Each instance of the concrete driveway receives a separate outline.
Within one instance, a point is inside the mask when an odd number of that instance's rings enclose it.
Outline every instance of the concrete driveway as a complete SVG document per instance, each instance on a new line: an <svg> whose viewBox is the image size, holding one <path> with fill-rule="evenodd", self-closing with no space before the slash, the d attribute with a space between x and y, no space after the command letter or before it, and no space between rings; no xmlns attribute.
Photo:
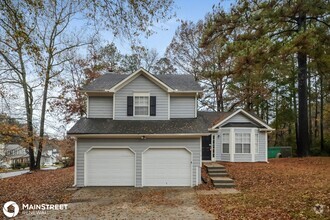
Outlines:
<svg viewBox="0 0 330 220"><path fill-rule="evenodd" d="M68 211L56 211L48 212L44 215L37 215L33 218L48 219L120 219L204 219L214 219L214 216L202 210L197 204L197 196L195 190L191 188L155 188L109 187L87 187L79 190L73 195L72 202L68 204Z"/></svg>

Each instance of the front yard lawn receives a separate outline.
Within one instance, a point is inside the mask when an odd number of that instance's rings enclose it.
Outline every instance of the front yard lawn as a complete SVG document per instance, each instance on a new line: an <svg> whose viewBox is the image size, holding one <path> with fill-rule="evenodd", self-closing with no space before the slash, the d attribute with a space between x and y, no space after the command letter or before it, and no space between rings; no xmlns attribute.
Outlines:
<svg viewBox="0 0 330 220"><path fill-rule="evenodd" d="M199 203L202 208L213 214L219 219L330 219L330 157L309 157L307 158L296 158L274 159L270 160L269 163L221 163L225 166L229 173L230 177L234 179L237 187L242 193L233 195L199 195ZM323 209L323 213L316 214L321 210L316 210L316 205L320 205L318 209Z"/></svg>
<svg viewBox="0 0 330 220"><path fill-rule="evenodd" d="M14 201L19 204L26 203L31 204L52 203L66 203L70 201L71 196L73 192L71 191L67 191L66 188L73 185L74 174L73 167L68 168L60 169L57 170L39 171L30 174L24 174L19 176L1 179L0 180L0 205L9 201Z"/></svg>

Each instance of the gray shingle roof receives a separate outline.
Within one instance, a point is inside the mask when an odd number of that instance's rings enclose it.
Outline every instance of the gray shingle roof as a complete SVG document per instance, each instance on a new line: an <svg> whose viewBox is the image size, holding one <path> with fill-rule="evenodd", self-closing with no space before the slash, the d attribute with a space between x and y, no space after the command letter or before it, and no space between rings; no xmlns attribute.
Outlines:
<svg viewBox="0 0 330 220"><path fill-rule="evenodd" d="M175 90L182 91L202 91L202 89L198 83L194 80L193 76L189 75L182 75L175 74L171 75L153 75L168 86ZM111 88L129 76L128 74L122 74L108 73L101 76L89 84L83 87L83 90L88 91L103 91Z"/></svg>
<svg viewBox="0 0 330 220"><path fill-rule="evenodd" d="M78 121L67 133L72 135L76 134L176 134L183 133L187 134L192 133L208 133L208 128L211 127L215 120L217 120L222 113L216 112L198 112L198 117L194 119L181 119L159 120L119 120L92 118L83 118Z"/></svg>
<svg viewBox="0 0 330 220"><path fill-rule="evenodd" d="M156 77L163 82L173 89L176 90L176 89L179 91L202 91L202 89L199 84L195 81L193 76L185 74L186 75L182 75L174 74L172 75L155 75L155 77Z"/></svg>
<svg viewBox="0 0 330 220"><path fill-rule="evenodd" d="M107 73L109 74L105 74L94 80L94 81L87 85L83 87L83 90L90 91L104 91L105 89L109 89L111 88L130 75L125 74L121 74Z"/></svg>

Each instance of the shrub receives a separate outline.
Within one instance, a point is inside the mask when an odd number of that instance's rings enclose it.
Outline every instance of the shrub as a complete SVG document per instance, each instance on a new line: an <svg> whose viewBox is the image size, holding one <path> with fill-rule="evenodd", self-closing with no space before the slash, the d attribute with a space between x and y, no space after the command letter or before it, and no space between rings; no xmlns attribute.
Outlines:
<svg viewBox="0 0 330 220"><path fill-rule="evenodd" d="M25 169L27 167L27 163L22 163L21 166L22 169Z"/></svg>
<svg viewBox="0 0 330 220"><path fill-rule="evenodd" d="M14 163L11 165L12 169L20 169L21 167L21 163Z"/></svg>

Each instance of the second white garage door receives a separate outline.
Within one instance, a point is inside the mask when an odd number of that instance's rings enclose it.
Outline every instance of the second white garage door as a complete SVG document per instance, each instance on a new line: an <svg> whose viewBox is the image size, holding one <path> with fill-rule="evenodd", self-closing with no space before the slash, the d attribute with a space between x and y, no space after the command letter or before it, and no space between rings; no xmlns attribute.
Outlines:
<svg viewBox="0 0 330 220"><path fill-rule="evenodd" d="M143 186L191 186L191 153L185 149L181 148L174 148L165 149L155 148L151 148L143 153Z"/></svg>
<svg viewBox="0 0 330 220"><path fill-rule="evenodd" d="M121 149L98 148L92 149L86 153L86 185L89 186L135 186L135 154L131 150L127 149Z"/></svg>

